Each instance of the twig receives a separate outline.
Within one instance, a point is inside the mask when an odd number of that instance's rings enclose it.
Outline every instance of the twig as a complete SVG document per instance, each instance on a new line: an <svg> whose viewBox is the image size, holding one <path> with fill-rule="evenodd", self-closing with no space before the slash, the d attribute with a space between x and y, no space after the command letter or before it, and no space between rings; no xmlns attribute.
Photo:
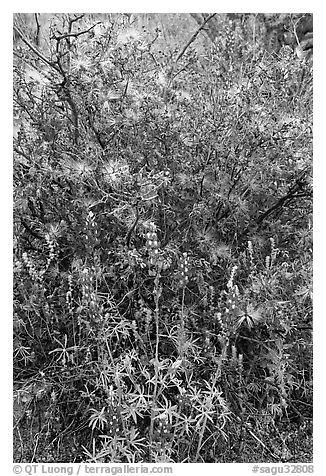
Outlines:
<svg viewBox="0 0 326 476"><path fill-rule="evenodd" d="M63 80L62 88L64 88L65 96L64 98L69 105L72 114L74 127L74 141L77 145L79 135L78 112L75 104L72 98L70 90L67 84L68 80L67 76L58 58L57 62L57 66L54 62L52 62L47 58L26 38L22 32L18 27L14 26L14 30L18 33L24 43L45 63L56 71L62 76Z"/></svg>
<svg viewBox="0 0 326 476"><path fill-rule="evenodd" d="M280 457L275 454L272 450L265 445L265 443L260 440L251 430L249 426L246 422L241 422L244 426L245 428L252 437L269 453L272 458L273 458L277 461L279 461ZM238 417L236 417L238 421L241 421L240 417L236 416Z"/></svg>
<svg viewBox="0 0 326 476"><path fill-rule="evenodd" d="M139 202L137 200L135 207L136 205L136 214L134 222L127 234L126 237L126 245L128 249L130 246L130 242L132 235L132 234L138 223L139 219L139 210L138 206Z"/></svg>
<svg viewBox="0 0 326 476"><path fill-rule="evenodd" d="M216 16L216 13L214 13L209 16L195 32L183 48L179 53L175 61L176 62L178 62L184 54L193 41L194 41L199 33L211 19L215 16Z"/></svg>
<svg viewBox="0 0 326 476"><path fill-rule="evenodd" d="M68 33L57 36L53 35L52 38L58 41L63 40L61 39L71 38L69 37L77 38L80 36L89 32L99 24L103 23L102 22L98 22L96 23L86 30L80 31L82 32Z"/></svg>
<svg viewBox="0 0 326 476"><path fill-rule="evenodd" d="M271 456L277 461L279 460L279 457L272 452L255 434L246 426L246 424L245 423L245 428L256 441L267 451L270 455Z"/></svg>
<svg viewBox="0 0 326 476"><path fill-rule="evenodd" d="M21 217L21 223L23 226L34 238L42 240L43 238L40 234L33 230L31 228Z"/></svg>
<svg viewBox="0 0 326 476"><path fill-rule="evenodd" d="M41 53L30 41L26 38L22 32L18 27L14 26L13 28L20 37L25 44L45 63L49 66L54 69L58 72L60 73L60 69L52 62Z"/></svg>
<svg viewBox="0 0 326 476"><path fill-rule="evenodd" d="M84 18L85 14L82 14L78 15L74 18L70 18L69 21L69 31L71 31L72 25L73 23L78 21Z"/></svg>
<svg viewBox="0 0 326 476"><path fill-rule="evenodd" d="M35 41L37 45L38 46L39 46L40 40L40 32L41 26L39 22L38 15L40 14L36 13L35 12L34 16L36 24L36 32Z"/></svg>
<svg viewBox="0 0 326 476"><path fill-rule="evenodd" d="M304 15L302 16L296 20L296 22L291 21L293 28L293 33L295 37L295 39L297 43L298 47L300 47L300 41L297 34L297 26L301 19L304 18Z"/></svg>

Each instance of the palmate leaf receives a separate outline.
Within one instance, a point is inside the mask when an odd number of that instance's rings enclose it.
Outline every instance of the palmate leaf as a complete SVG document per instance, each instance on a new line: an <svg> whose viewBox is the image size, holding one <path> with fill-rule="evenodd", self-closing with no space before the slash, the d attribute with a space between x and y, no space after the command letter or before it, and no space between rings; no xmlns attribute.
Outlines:
<svg viewBox="0 0 326 476"><path fill-rule="evenodd" d="M304 301L309 298L312 299L312 295L313 297L311 286L306 286L304 285L303 287L302 285L294 295L302 298L303 302Z"/></svg>
<svg viewBox="0 0 326 476"><path fill-rule="evenodd" d="M92 409L92 414L89 418L89 425L92 429L93 430L97 427L102 430L104 429L105 425L107 425L106 411L106 407L104 407L99 411L95 409Z"/></svg>

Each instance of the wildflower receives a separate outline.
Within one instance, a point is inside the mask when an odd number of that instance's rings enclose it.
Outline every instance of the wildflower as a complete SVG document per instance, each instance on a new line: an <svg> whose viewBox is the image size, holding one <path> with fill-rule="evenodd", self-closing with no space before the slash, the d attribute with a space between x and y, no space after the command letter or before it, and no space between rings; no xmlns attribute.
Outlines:
<svg viewBox="0 0 326 476"><path fill-rule="evenodd" d="M146 230L149 230L145 233L146 241L146 247L147 247L150 259L150 264L152 264L156 261L158 253L158 249L159 245L158 239L156 231L156 225L152 222L144 225Z"/></svg>
<svg viewBox="0 0 326 476"><path fill-rule="evenodd" d="M270 239L271 249L271 255L270 267L272 267L276 259L278 249L277 251L277 249L275 245L275 241L274 238L271 237Z"/></svg>
<svg viewBox="0 0 326 476"><path fill-rule="evenodd" d="M56 244L52 238L51 239L50 234L46 234L45 237L46 242L49 249L49 256L47 260L46 270L47 269L48 269L50 265L55 258L56 254L55 253L55 248Z"/></svg>
<svg viewBox="0 0 326 476"><path fill-rule="evenodd" d="M28 270L29 275L31 276L34 281L40 281L42 280L42 276L40 272L38 272L34 264L25 251L22 255L22 259L24 263Z"/></svg>
<svg viewBox="0 0 326 476"><path fill-rule="evenodd" d="M233 282L235 275L236 272L238 268L239 267L235 265L232 269L231 272L230 278L227 284L227 287L230 289L232 289L234 286Z"/></svg>
<svg viewBox="0 0 326 476"><path fill-rule="evenodd" d="M75 179L80 179L81 177L85 178L91 176L93 172L93 168L87 161L81 160L74 160L68 157L64 161L63 159L61 166L63 175Z"/></svg>
<svg viewBox="0 0 326 476"><path fill-rule="evenodd" d="M238 357L238 370L240 375L242 374L243 370L243 354L239 354Z"/></svg>
<svg viewBox="0 0 326 476"><path fill-rule="evenodd" d="M117 36L117 44L125 45L129 43L131 44L141 39L141 34L134 28L130 28L128 29L123 30L125 31L120 31L118 35Z"/></svg>
<svg viewBox="0 0 326 476"><path fill-rule="evenodd" d="M236 346L234 345L232 345L231 350L231 358L232 362L237 362L237 353Z"/></svg>
<svg viewBox="0 0 326 476"><path fill-rule="evenodd" d="M110 160L103 166L102 171L104 180L113 185L117 186L121 184L123 180L127 179L129 172L129 166L121 160Z"/></svg>
<svg viewBox="0 0 326 476"><path fill-rule="evenodd" d="M95 245L99 244L98 233L98 229L94 214L91 210L89 212L86 219L86 225L84 229L85 229L86 234L85 238L89 244L86 246L90 246L90 244Z"/></svg>
<svg viewBox="0 0 326 476"><path fill-rule="evenodd" d="M226 331L226 327L222 319L222 314L219 312L218 312L214 314L214 317L215 319L218 323L221 329L222 333L225 333Z"/></svg>
<svg viewBox="0 0 326 476"><path fill-rule="evenodd" d="M253 260L254 257L253 252L253 246L252 241L249 240L247 244L248 244L248 252L250 260L250 263L253 268L254 263Z"/></svg>
<svg viewBox="0 0 326 476"><path fill-rule="evenodd" d="M16 262L15 260L14 267L14 272L18 273L22 271L22 264L18 259Z"/></svg>
<svg viewBox="0 0 326 476"><path fill-rule="evenodd" d="M183 287L188 283L189 279L189 259L187 253L188 252L184 252L180 261L179 268L180 266L180 273L181 277L180 282L180 286Z"/></svg>
<svg viewBox="0 0 326 476"><path fill-rule="evenodd" d="M72 72L85 71L91 68L91 64L90 60L84 57L80 57L80 58L73 59L71 62L71 70Z"/></svg>
<svg viewBox="0 0 326 476"><path fill-rule="evenodd" d="M85 268L82 272L82 290L83 300L86 305L92 298L92 277L88 268Z"/></svg>
<svg viewBox="0 0 326 476"><path fill-rule="evenodd" d="M91 352L90 347L87 347L86 354L85 358L86 362L90 362L92 360L92 356Z"/></svg>
<svg viewBox="0 0 326 476"><path fill-rule="evenodd" d="M164 73L163 71L160 71L157 76L157 78L156 82L161 86L167 86L168 82L168 78L167 77Z"/></svg>
<svg viewBox="0 0 326 476"><path fill-rule="evenodd" d="M73 291L72 284L72 275L69 275L68 278L68 290L66 294L66 301L69 311L69 312L71 315L73 311L72 300L72 289Z"/></svg>
<svg viewBox="0 0 326 476"><path fill-rule="evenodd" d="M271 261L270 256L266 256L265 261L265 265L268 270L270 267Z"/></svg>
<svg viewBox="0 0 326 476"><path fill-rule="evenodd" d="M50 239L56 244L58 238L61 237L66 228L66 224L64 220L62 220L58 223L59 222L54 223L50 223L48 226L48 234Z"/></svg>
<svg viewBox="0 0 326 476"><path fill-rule="evenodd" d="M96 226L95 225L94 217L94 213L91 211L89 211L86 221L86 223L92 227Z"/></svg>

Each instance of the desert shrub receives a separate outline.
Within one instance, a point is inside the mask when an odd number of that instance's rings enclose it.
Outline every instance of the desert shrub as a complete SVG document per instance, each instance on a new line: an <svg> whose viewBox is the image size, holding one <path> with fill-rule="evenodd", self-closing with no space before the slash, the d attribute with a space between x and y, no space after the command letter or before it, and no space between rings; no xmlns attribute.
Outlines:
<svg viewBox="0 0 326 476"><path fill-rule="evenodd" d="M144 34L121 15L108 16L103 20L93 16L56 15L51 21L46 45L41 51L17 25L18 42L15 46L14 113L17 126L14 141L15 218L14 313L15 436L16 458L25 461L160 462L301 461L312 458L307 443L311 429L312 378L311 371L311 165L312 61L298 58L286 47L274 55L243 42L240 34L227 28L205 54L199 54L193 45L174 58L153 46L160 33Z"/></svg>

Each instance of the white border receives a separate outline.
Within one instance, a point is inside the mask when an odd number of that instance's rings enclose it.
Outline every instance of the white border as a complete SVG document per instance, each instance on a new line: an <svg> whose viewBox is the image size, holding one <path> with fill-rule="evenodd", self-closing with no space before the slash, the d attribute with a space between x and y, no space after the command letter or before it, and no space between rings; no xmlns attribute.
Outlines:
<svg viewBox="0 0 326 476"><path fill-rule="evenodd" d="M242 2L238 1L216 2L177 2L169 0L162 2L142 1L134 2L121 0L115 3L109 2L61 1L54 2L34 1L15 1L2 6L2 24L0 29L1 61L1 93L2 125L0 189L1 219L1 309L0 313L1 325L0 357L2 390L1 394L2 436L1 448L4 466L0 473L12 475L12 375L11 366L12 344L12 119L12 16L14 12L108 12L153 12L157 13L220 12L314 12L314 208L314 339L314 454L315 476L325 474L324 448L325 432L324 406L326 365L324 361L324 351L326 335L324 323L326 318L325 301L324 302L326 279L325 246L326 238L325 227L326 215L325 210L326 202L325 191L326 187L325 160L326 116L325 92L326 77L324 66L326 59L326 10L320 1L304 1ZM174 475L184 471L204 471L212 474L220 471L223 476L229 474L250 474L252 465L241 464L225 465L175 465Z"/></svg>

